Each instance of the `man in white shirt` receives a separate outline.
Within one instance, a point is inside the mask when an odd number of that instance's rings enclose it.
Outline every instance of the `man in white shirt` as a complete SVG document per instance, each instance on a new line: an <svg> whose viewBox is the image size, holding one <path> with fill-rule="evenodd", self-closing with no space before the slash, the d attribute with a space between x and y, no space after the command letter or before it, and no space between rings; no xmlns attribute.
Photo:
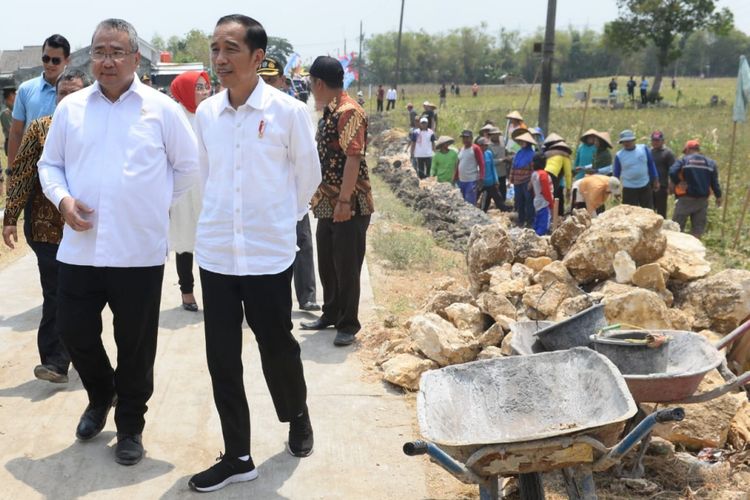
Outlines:
<svg viewBox="0 0 750 500"><path fill-rule="evenodd" d="M189 479L189 486L198 491L214 491L234 482L254 480L258 475L250 454L250 416L243 380L242 351L242 331L243 313L257 340L264 374L279 420L290 423L287 451L300 458L312 453L313 433L306 405L306 388L299 345L292 334L291 307L291 279L296 250L296 223L307 213L310 200L322 178L310 115L303 103L271 87L258 77L257 70L264 58L267 40L264 28L255 20L243 15L229 15L218 20L211 41L212 65L225 91L205 100L197 110L195 124L204 189L203 207L198 224L196 248L203 293L207 358L215 402L221 421L225 450L218 463Z"/></svg>
<svg viewBox="0 0 750 500"><path fill-rule="evenodd" d="M436 137L432 129L428 127L428 118L423 116L419 121L419 127L412 132L411 137L411 156L415 158L417 174L420 179L428 177L430 173L432 158L434 154L434 145Z"/></svg>
<svg viewBox="0 0 750 500"><path fill-rule="evenodd" d="M179 105L161 93L142 84L134 74L140 60L136 30L124 20L108 19L96 26L91 47L92 72L97 83L67 97L58 105L38 167L44 193L60 211L66 223L57 256L59 262L57 326L88 395L89 403L78 424L75 435L83 441L94 438L104 428L110 407L116 404L115 419L117 430L116 462L131 466L143 458L142 434L146 404L153 391L153 375L164 264L167 254L168 212L171 202L194 185L199 178L195 137ZM118 365L114 371L103 345L101 311L107 304L112 311Z"/></svg>
<svg viewBox="0 0 750 500"><path fill-rule="evenodd" d="M397 90L393 86L387 91L386 98L387 100L386 111L388 111L395 108L396 101L398 96Z"/></svg>

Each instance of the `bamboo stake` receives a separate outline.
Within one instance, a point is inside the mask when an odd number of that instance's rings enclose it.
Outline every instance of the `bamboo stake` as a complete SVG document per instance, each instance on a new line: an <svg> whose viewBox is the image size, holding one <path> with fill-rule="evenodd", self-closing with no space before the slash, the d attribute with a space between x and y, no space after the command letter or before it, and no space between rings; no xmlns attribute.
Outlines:
<svg viewBox="0 0 750 500"><path fill-rule="evenodd" d="M589 103L591 94L591 90L592 86L590 83L586 94L586 100L584 105L584 109L582 119L581 125L579 131L578 137L580 138L583 133L585 125L586 116Z"/></svg>
<svg viewBox="0 0 750 500"><path fill-rule="evenodd" d="M733 123L733 128L728 166L726 188L724 199L724 204L722 218L722 227L721 234L722 240L724 239L727 210L730 199L730 192L732 168L734 159L734 155L736 139L737 123L735 120Z"/></svg>
<svg viewBox="0 0 750 500"><path fill-rule="evenodd" d="M742 229L743 224L746 213L750 204L750 184L747 189L742 211L738 223L732 247L734 250L737 247Z"/></svg>

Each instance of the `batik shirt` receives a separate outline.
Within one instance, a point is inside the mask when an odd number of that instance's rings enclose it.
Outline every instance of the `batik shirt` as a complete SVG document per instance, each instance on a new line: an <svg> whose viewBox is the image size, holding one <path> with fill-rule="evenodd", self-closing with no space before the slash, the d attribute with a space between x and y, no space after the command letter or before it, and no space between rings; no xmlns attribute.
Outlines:
<svg viewBox="0 0 750 500"><path fill-rule="evenodd" d="M367 131L367 119L363 109L345 92L343 92L324 108L323 118L319 121L316 139L322 174L322 181L312 200L312 210L315 218L333 218L334 209L339 198L347 156L361 155L359 171L351 201L354 215L371 215L374 211L374 207L367 165L365 160Z"/></svg>
<svg viewBox="0 0 750 500"><path fill-rule="evenodd" d="M60 244L64 223L59 211L43 194L38 175L37 163L41 156L48 131L52 120L52 116L45 116L31 122L24 136L15 159L14 166L9 178L7 201L3 225L8 226L15 226L21 212L31 198L31 231L32 241L45 243Z"/></svg>

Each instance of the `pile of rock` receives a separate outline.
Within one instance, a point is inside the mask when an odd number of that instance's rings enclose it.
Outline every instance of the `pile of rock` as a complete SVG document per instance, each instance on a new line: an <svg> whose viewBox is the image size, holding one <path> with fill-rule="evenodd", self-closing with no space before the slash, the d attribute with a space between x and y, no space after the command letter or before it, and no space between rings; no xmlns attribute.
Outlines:
<svg viewBox="0 0 750 500"><path fill-rule="evenodd" d="M473 225L488 225L493 221L482 211L464 201L457 189L446 183L437 183L433 179L419 180L405 151L407 143L406 133L396 129L391 129L378 134L372 144L378 148L380 156L373 172L380 176L391 188L395 194L402 202L422 215L425 221L425 226L429 228L438 242L447 247L459 251L465 251Z"/></svg>
<svg viewBox="0 0 750 500"><path fill-rule="evenodd" d="M386 381L416 391L422 372L444 366L509 354L510 326L515 320L562 320L601 301L608 322L654 329L695 330L714 340L729 332L750 316L750 271L725 270L711 276L703 245L693 237L663 226L663 219L652 211L620 204L593 220L584 210L577 211L550 236L537 236L532 230L513 228L497 223L475 226L471 233L466 254L470 287L464 288L447 279L435 287L421 313L413 317L381 347L380 360ZM670 431L662 430L659 434L686 447L723 446L727 439L744 440L750 438L748 408L742 405L743 395L730 394L705 405L691 405L691 417ZM703 425L711 415L722 417L721 425ZM733 425L739 430L728 432Z"/></svg>

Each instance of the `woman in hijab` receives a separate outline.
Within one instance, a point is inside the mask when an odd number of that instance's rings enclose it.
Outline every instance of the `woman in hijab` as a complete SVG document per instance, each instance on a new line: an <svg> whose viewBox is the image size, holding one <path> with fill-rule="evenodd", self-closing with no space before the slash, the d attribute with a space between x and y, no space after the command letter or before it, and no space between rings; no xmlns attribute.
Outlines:
<svg viewBox="0 0 750 500"><path fill-rule="evenodd" d="M197 185L179 199L170 209L170 248L175 251L179 286L182 294L182 307L188 311L199 311L193 291L194 279L192 271L196 229L201 207L201 187ZM177 102L181 104L191 124L194 124L194 115L197 107L203 100L210 96L211 87L208 73L204 71L193 71L179 74L170 85L170 92Z"/></svg>

